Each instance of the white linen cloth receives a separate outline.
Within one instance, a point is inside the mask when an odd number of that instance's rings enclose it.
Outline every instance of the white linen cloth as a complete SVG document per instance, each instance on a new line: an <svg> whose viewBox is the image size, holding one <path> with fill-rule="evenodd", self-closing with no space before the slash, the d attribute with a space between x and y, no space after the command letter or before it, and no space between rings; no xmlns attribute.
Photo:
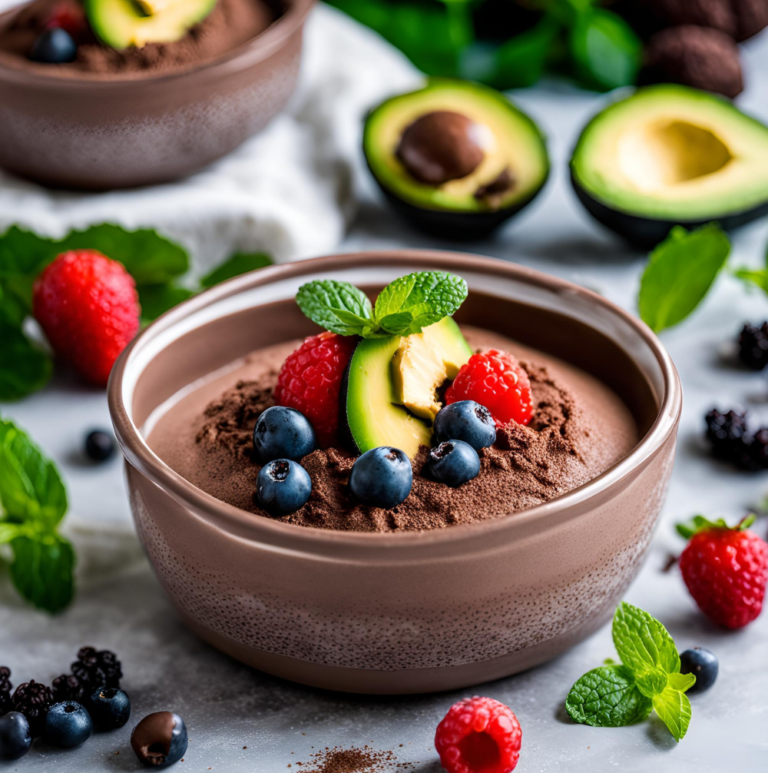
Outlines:
<svg viewBox="0 0 768 773"><path fill-rule="evenodd" d="M361 141L362 120L367 110L385 97L418 85L422 79L410 63L377 35L322 3L313 10L307 24L300 86L286 111L274 119L264 131L224 158L192 177L165 185L96 194L52 191L0 171L0 232L15 224L58 239L74 228L110 221L128 228L151 227L183 244L193 256L193 275L201 275L234 251L264 251L280 262L327 253L337 247L355 210L356 191L364 181ZM0 0L0 11L15 4L14 0Z"/></svg>

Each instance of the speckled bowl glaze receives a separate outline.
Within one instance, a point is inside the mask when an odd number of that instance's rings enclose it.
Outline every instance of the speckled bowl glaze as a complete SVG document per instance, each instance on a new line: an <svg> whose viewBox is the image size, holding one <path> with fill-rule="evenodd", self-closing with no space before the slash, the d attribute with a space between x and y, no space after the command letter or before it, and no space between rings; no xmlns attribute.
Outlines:
<svg viewBox="0 0 768 773"><path fill-rule="evenodd" d="M49 186L88 190L105 190L161 183L194 173L238 146L261 129L284 107L295 88L299 70L304 22L314 0L285 0L286 12L262 34L222 58L195 68L161 76L118 79L50 76L0 63L0 166L13 173Z"/></svg>
<svg viewBox="0 0 768 773"><path fill-rule="evenodd" d="M363 693L417 693L462 687L505 676L545 662L587 637L608 620L639 568L655 527L670 474L681 407L681 388L674 366L659 341L643 324L604 299L577 286L510 263L454 253L401 251L335 256L275 267L234 279L179 306L146 329L120 357L109 384L109 404L116 432L127 461L128 488L138 533L163 587L190 628L223 652L264 671L313 686ZM445 270L465 276L471 294L457 316L459 321L494 330L574 363L604 380L624 398L639 423L642 438L630 455L595 480L549 503L498 519L423 533L356 533L315 530L249 514L212 498L176 474L151 451L144 438L163 406L187 386L259 347L316 332L292 302L299 285L318 277L344 279L373 292L401 274L424 269Z"/></svg>

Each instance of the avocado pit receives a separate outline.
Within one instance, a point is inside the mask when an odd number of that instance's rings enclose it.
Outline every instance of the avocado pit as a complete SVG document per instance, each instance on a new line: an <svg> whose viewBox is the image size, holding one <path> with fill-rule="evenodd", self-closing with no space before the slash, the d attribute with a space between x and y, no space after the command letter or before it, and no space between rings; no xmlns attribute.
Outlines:
<svg viewBox="0 0 768 773"><path fill-rule="evenodd" d="M450 110L439 110L423 115L407 126L403 132L395 154L410 175L421 182L432 185L441 185L451 180L462 178L472 173L482 162L485 155L482 143L482 128L464 115Z"/></svg>

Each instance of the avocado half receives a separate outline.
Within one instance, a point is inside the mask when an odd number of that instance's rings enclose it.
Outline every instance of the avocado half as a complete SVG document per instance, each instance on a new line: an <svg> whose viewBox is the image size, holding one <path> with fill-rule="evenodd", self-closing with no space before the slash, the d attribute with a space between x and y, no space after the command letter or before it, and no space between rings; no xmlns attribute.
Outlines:
<svg viewBox="0 0 768 773"><path fill-rule="evenodd" d="M580 201L598 221L638 246L651 247L662 241L676 224L691 228L714 221L729 231L768 213L768 128L721 97L684 86L667 84L642 88L597 114L582 131L570 162L572 184Z"/></svg>
<svg viewBox="0 0 768 773"><path fill-rule="evenodd" d="M216 0L85 0L84 6L88 20L96 36L105 44L116 49L125 49L131 47L142 47L149 43L162 43L173 42L182 38L190 28L207 17L216 5Z"/></svg>
<svg viewBox="0 0 768 773"><path fill-rule="evenodd" d="M471 82L448 79L431 79L425 88L388 99L368 114L364 128L363 149L370 170L386 197L395 209L415 226L428 233L447 238L472 238L488 233L521 210L535 198L547 180L550 164L544 137L532 119L516 107L499 91ZM419 119L439 111L449 111L469 119L478 127L477 136L483 152L481 162L467 175L438 184L431 184L415 178L398 157L398 147L406 129ZM508 185L499 186L501 179L510 181Z"/></svg>
<svg viewBox="0 0 768 773"><path fill-rule="evenodd" d="M360 340L349 363L341 391L341 423L346 444L359 454L381 446L394 446L413 459L421 445L431 445L432 429L429 406L436 398L437 391L445 379L453 379L473 353L457 324L451 317L446 318L424 329L422 333L408 338L408 343L416 343L415 351L403 343L407 340L400 336Z"/></svg>

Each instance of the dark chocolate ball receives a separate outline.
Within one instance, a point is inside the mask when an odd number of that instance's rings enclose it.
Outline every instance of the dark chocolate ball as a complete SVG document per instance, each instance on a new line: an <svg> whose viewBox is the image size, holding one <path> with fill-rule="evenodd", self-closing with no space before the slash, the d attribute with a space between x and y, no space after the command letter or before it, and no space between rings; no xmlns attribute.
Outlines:
<svg viewBox="0 0 768 773"><path fill-rule="evenodd" d="M451 111L435 111L422 116L405 128L395 153L411 176L423 183L440 185L450 180L462 178L472 173L484 159L484 152L479 142L479 126L464 115Z"/></svg>
<svg viewBox="0 0 768 773"><path fill-rule="evenodd" d="M714 29L689 25L671 27L657 33L650 38L644 53L643 66L640 77L641 83L677 83L720 94L733 98L743 90L743 79L738 47L729 35Z"/></svg>
<svg viewBox="0 0 768 773"><path fill-rule="evenodd" d="M140 762L148 767L163 768L174 764L180 760L186 752L188 744L188 733L184 722L177 714L166 711L151 714L142 719L134 729L131 736L131 745Z"/></svg>

